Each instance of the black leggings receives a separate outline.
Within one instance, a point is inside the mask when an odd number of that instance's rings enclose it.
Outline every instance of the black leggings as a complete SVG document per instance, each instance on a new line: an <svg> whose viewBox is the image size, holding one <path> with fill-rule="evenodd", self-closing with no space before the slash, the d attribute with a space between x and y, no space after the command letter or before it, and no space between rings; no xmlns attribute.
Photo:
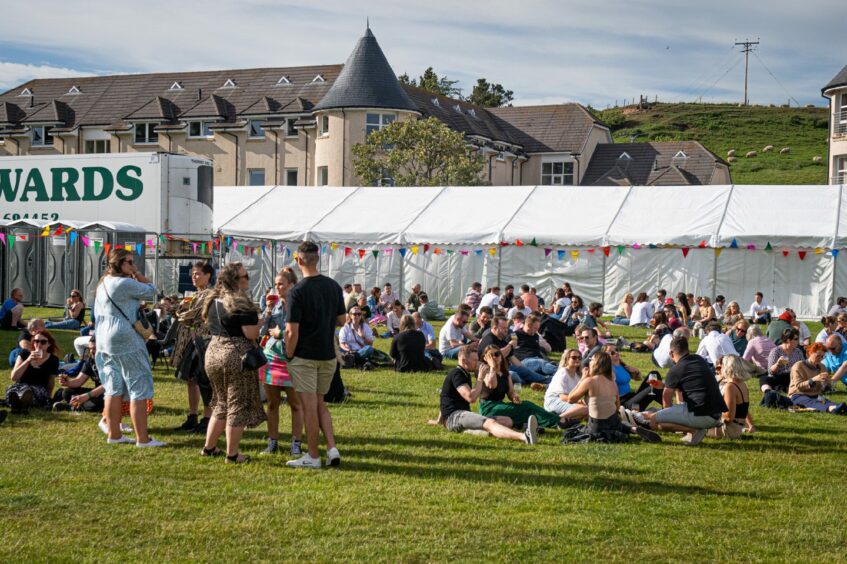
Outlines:
<svg viewBox="0 0 847 564"><path fill-rule="evenodd" d="M657 394L651 386L647 382L644 378L636 392L631 392L620 397L620 404L627 409L641 412L645 410L654 400L661 405L661 395Z"/></svg>
<svg viewBox="0 0 847 564"><path fill-rule="evenodd" d="M92 389L82 388L60 388L54 395L53 402L69 402L72 397L88 393L92 391ZM86 401L82 404L81 409L88 412L101 412L104 408L104 396L99 396Z"/></svg>
<svg viewBox="0 0 847 564"><path fill-rule="evenodd" d="M768 385L773 389L778 391L787 392L790 381L790 372L782 372L775 375L768 373L759 378L759 382L760 386Z"/></svg>

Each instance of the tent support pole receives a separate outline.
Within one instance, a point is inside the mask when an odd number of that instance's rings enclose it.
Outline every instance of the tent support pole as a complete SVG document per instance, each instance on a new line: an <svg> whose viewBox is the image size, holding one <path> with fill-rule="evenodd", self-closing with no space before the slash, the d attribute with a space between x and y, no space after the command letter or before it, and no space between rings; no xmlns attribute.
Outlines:
<svg viewBox="0 0 847 564"><path fill-rule="evenodd" d="M607 265L607 258L604 253L602 261L603 278L602 279L602 303L608 303L606 299L606 285L607 273L606 269Z"/></svg>
<svg viewBox="0 0 847 564"><path fill-rule="evenodd" d="M837 295L836 286L837 258L837 254L832 254L832 268L831 285L830 304L835 304L836 296ZM840 229L840 213L836 217L836 225L831 248L836 249L837 247L838 233ZM841 203L843 195L843 184L839 184L838 199L839 204L836 209L841 209Z"/></svg>
<svg viewBox="0 0 847 564"><path fill-rule="evenodd" d="M713 268L712 291L712 300L713 302L717 294L717 283L718 261L718 257L717 253L713 252Z"/></svg>
<svg viewBox="0 0 847 564"><path fill-rule="evenodd" d="M159 266L160 268L159 259L159 236L160 235L156 234L157 244L155 245L154 258L154 284L158 289L160 286L160 279Z"/></svg>

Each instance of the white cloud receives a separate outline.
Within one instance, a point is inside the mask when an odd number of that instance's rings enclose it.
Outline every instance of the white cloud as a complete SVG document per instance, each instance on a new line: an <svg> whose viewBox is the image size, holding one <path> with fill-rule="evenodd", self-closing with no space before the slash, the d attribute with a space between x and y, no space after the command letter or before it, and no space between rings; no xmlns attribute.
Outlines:
<svg viewBox="0 0 847 564"><path fill-rule="evenodd" d="M49 78L58 78L80 76L85 76L91 74L68 68L45 65L21 64L0 61L0 92L3 92L32 79Z"/></svg>

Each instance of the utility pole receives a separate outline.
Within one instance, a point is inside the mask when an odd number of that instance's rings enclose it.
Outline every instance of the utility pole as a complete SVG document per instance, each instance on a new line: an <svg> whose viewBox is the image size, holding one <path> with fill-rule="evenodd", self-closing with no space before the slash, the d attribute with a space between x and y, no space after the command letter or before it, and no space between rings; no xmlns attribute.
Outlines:
<svg viewBox="0 0 847 564"><path fill-rule="evenodd" d="M747 40L742 42L735 42L735 46L743 46L742 51L745 55L745 68L744 91L744 105L749 105L748 92L748 83L749 53L759 44L758 37L756 42Z"/></svg>

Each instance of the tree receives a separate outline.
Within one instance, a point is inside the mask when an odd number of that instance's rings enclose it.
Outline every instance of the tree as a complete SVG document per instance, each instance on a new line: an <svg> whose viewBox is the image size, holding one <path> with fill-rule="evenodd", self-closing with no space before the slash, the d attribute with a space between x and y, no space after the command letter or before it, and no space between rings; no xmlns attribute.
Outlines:
<svg viewBox="0 0 847 564"><path fill-rule="evenodd" d="M479 78L471 94L467 101L481 107L493 107L510 106L513 99L513 91L507 90L500 84L489 83L485 78Z"/></svg>
<svg viewBox="0 0 847 564"><path fill-rule="evenodd" d="M364 143L355 144L352 149L354 170L362 185L373 185L390 177L397 186L482 185L483 157L466 144L463 134L453 130L439 120L433 117L426 119L412 119L394 122L370 134Z"/></svg>
<svg viewBox="0 0 847 564"><path fill-rule="evenodd" d="M397 78L402 84L406 84L449 97L461 98L461 89L455 86L460 81L448 79L446 76L439 77L432 67L428 67L418 79L410 79L407 72Z"/></svg>

